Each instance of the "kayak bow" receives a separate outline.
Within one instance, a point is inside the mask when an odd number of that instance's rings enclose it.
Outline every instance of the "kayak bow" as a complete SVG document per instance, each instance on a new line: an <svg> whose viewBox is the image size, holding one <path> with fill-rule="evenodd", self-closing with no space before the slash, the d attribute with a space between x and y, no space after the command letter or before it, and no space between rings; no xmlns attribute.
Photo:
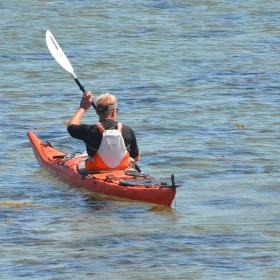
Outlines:
<svg viewBox="0 0 280 280"><path fill-rule="evenodd" d="M172 184L168 185L167 183L161 182L147 175L145 175L134 170L120 170L104 172L88 173L84 173L78 168L78 164L83 161L82 154L70 159L67 159L66 154L55 149L50 143L41 141L33 132L29 131L28 136L32 146L35 155L39 163L47 170L61 179L65 182L73 186L86 189L92 192L106 195L116 197L134 200L156 204L170 207L176 195L176 187L173 175L172 177Z"/></svg>

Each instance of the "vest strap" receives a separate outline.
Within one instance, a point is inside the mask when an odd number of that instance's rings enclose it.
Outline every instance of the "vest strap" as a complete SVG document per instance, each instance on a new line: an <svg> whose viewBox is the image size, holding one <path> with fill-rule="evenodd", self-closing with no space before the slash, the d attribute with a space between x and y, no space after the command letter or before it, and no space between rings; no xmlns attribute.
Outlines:
<svg viewBox="0 0 280 280"><path fill-rule="evenodd" d="M101 135L102 134L105 132L105 128L103 126L100 122L97 122L95 125ZM119 122L118 121L116 130L120 131L121 133L122 131L123 126L122 123Z"/></svg>
<svg viewBox="0 0 280 280"><path fill-rule="evenodd" d="M100 122L97 122L96 125L96 127L100 134L102 134L106 131L105 130L103 126Z"/></svg>
<svg viewBox="0 0 280 280"><path fill-rule="evenodd" d="M117 130L121 132L122 132L123 125L121 124L123 123L118 122L117 125Z"/></svg>

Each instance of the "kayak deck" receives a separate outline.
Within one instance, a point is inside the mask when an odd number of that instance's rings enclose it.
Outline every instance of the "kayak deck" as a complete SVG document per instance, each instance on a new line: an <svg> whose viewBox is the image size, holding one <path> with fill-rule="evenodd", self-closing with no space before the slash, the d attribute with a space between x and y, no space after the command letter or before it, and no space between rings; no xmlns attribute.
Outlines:
<svg viewBox="0 0 280 280"><path fill-rule="evenodd" d="M28 136L32 146L35 155L39 163L47 170L67 183L73 186L86 189L89 191L106 195L156 204L170 207L176 195L176 186L173 178L170 185L165 182L161 182L147 175L145 175L134 170L119 170L100 172L80 173L78 165L84 158L80 155L70 159L67 159L66 154L57 150L49 143L47 143L38 138L33 132L29 131Z"/></svg>

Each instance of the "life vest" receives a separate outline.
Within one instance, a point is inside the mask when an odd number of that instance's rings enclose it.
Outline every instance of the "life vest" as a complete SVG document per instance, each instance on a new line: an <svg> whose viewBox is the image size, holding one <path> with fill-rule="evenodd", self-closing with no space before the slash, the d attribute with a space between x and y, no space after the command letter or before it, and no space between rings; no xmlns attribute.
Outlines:
<svg viewBox="0 0 280 280"><path fill-rule="evenodd" d="M102 170L100 171L109 170L122 170L127 169L130 165L130 155L126 148L123 137L121 132L122 130L122 124L120 123L117 124L117 129L113 129L105 130L101 123L97 123L96 126L98 130L102 135L102 139L101 143L97 152L94 156L89 158L85 163L86 168L88 171L95 170Z"/></svg>

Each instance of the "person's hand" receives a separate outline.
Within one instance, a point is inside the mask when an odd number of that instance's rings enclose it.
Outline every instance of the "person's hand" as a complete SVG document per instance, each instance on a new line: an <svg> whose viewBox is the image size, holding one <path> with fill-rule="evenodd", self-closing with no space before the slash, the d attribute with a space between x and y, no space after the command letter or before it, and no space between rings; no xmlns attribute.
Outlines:
<svg viewBox="0 0 280 280"><path fill-rule="evenodd" d="M85 93L84 94L80 103L80 108L82 108L86 111L90 108L92 103L94 99L94 98L91 92L89 91L88 91Z"/></svg>

